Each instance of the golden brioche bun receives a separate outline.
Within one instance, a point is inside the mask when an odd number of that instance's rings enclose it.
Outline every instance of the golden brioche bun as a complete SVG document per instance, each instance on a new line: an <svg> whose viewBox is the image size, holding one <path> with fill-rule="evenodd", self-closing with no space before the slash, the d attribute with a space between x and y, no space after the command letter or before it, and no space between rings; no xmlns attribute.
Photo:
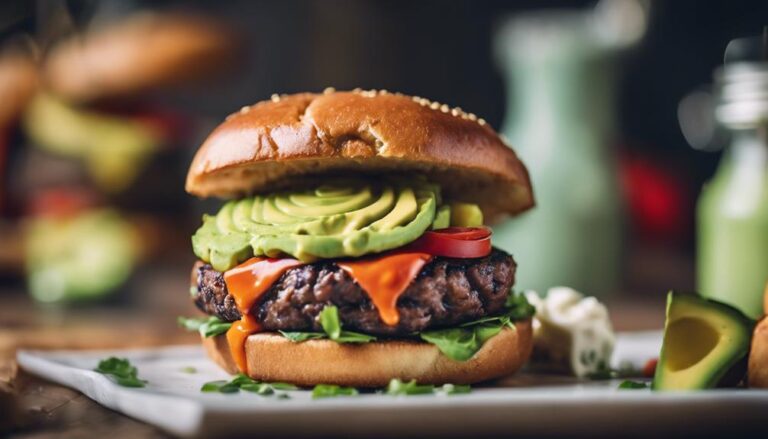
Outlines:
<svg viewBox="0 0 768 439"><path fill-rule="evenodd" d="M251 335L246 341L246 351L248 363L248 375L253 379L270 382L288 382L303 386L312 386L318 384L333 384L358 387L384 387L393 378L408 380L413 379L422 384L469 384L501 377L514 373L528 360L532 349L532 337L531 320L515 323L515 329L506 328L486 342L472 358L464 362L454 361L443 355L434 345L423 342L396 340L381 341L362 344L342 344L327 340L313 340L297 343L275 333L262 333ZM225 335L203 338L203 343L210 357L221 367L233 374L238 372L229 350Z"/></svg>
<svg viewBox="0 0 768 439"><path fill-rule="evenodd" d="M748 361L748 383L749 387L762 388L768 388L768 319L764 317L759 321L754 330Z"/></svg>
<svg viewBox="0 0 768 439"><path fill-rule="evenodd" d="M524 165L493 129L473 115L419 98L384 92L368 91L339 92L328 90L322 94L309 93L281 96L246 107L229 117L211 134L198 151L190 167L186 184L187 191L198 196L236 197L249 193L271 191L287 186L301 176L347 172L362 174L389 173L421 173L441 185L446 195L453 199L478 203L488 217L503 213L514 214L530 208L534 202L529 176Z"/></svg>
<svg viewBox="0 0 768 439"><path fill-rule="evenodd" d="M174 86L185 82L202 78L232 63L235 50L235 35L226 27L205 17L178 13L145 13L133 15L109 26L100 27L68 39L53 48L44 66L43 72L46 85L56 94L70 101L89 101L126 96L166 86Z"/></svg>

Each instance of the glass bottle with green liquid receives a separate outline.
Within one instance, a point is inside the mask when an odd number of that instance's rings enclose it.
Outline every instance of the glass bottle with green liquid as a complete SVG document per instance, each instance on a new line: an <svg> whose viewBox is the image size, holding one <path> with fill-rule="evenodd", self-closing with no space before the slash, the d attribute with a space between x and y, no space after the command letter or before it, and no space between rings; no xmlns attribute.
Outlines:
<svg viewBox="0 0 768 439"><path fill-rule="evenodd" d="M768 64L741 64L728 66L720 72L721 97L716 110L717 120L732 132L732 141L725 151L715 175L703 188L697 207L698 237L698 284L701 294L733 305L755 319L763 314L763 292L768 280L768 136Z"/></svg>
<svg viewBox="0 0 768 439"><path fill-rule="evenodd" d="M604 296L617 290L620 282L622 251L622 208L616 162L611 146L614 138L614 87L616 55L639 40L645 31L645 12L637 3L630 1L603 1L593 9L533 11L513 17L500 28L496 40L497 54L509 86L507 114L501 131L514 147L529 170L536 200L535 208L514 219L494 226L494 243L511 253L520 266L516 274L516 287L544 293L553 286L566 285L590 295Z"/></svg>

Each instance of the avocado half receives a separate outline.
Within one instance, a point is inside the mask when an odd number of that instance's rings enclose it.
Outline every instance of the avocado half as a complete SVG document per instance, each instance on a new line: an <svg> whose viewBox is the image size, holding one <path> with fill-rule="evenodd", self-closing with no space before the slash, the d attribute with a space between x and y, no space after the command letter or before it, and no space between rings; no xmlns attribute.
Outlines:
<svg viewBox="0 0 768 439"><path fill-rule="evenodd" d="M667 298L666 318L662 349L652 385L653 390L688 390L712 388L723 382L725 378L733 378L736 384L744 375L746 358L749 350L751 334L755 323L738 310L725 304L695 295L670 292Z"/></svg>

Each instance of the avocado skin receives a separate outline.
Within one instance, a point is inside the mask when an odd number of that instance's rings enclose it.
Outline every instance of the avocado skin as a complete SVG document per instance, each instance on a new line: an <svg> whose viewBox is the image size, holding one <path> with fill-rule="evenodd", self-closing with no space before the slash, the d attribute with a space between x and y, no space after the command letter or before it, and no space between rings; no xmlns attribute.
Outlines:
<svg viewBox="0 0 768 439"><path fill-rule="evenodd" d="M740 311L732 306L694 294L685 294L672 291L668 293L664 340L659 360L651 388L656 391L679 390L693 390L720 387L737 386L743 379L746 372L746 360L748 356L751 336L755 323ZM720 338L713 348L700 360L685 368L678 370L670 370L670 356L681 354L671 351L670 342L670 325L682 319L698 319L711 326ZM695 340L696 336L702 334L690 333L684 335L686 339Z"/></svg>

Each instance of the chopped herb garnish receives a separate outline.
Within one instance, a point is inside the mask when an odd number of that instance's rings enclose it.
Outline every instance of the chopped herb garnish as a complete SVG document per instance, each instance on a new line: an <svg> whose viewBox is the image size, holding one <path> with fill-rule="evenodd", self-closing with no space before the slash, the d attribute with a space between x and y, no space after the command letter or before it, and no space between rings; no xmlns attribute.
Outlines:
<svg viewBox="0 0 768 439"><path fill-rule="evenodd" d="M390 381L385 391L386 394L391 395L408 395L431 394L436 390L434 385L419 385L415 379L405 382L396 378L390 379Z"/></svg>
<svg viewBox="0 0 768 439"><path fill-rule="evenodd" d="M108 376L120 386L129 387L145 387L146 381L138 378L137 373L137 368L131 364L128 359L113 357L100 361L95 371Z"/></svg>
<svg viewBox="0 0 768 439"><path fill-rule="evenodd" d="M332 397L345 396L354 396L359 394L358 390L353 387L345 387L336 385L326 384L318 384L313 388L312 393L312 398L315 399Z"/></svg>
<svg viewBox="0 0 768 439"><path fill-rule="evenodd" d="M211 316L207 318L188 318L180 316L177 319L179 325L189 331L198 331L205 338L219 335L227 332L233 323L221 321L217 316Z"/></svg>
<svg viewBox="0 0 768 439"><path fill-rule="evenodd" d="M201 392L236 393L241 390L266 396L275 394L275 390L295 390L299 388L289 383L278 382L274 383L259 382L243 374L239 374L230 381L220 380L205 383L201 388ZM286 399L289 395L282 393L277 396L281 399Z"/></svg>
<svg viewBox="0 0 768 439"><path fill-rule="evenodd" d="M624 380L618 387L618 389L644 389L649 388L649 383L629 380Z"/></svg>
<svg viewBox="0 0 768 439"><path fill-rule="evenodd" d="M385 392L387 395L410 395L433 394L439 389L447 395L471 393L471 388L469 385L463 385L447 383L437 389L434 385L426 385L418 384L415 379L405 382L397 378L390 380Z"/></svg>
<svg viewBox="0 0 768 439"><path fill-rule="evenodd" d="M449 383L443 385L442 388L443 392L448 395L461 394L466 394L471 392L471 385L453 384Z"/></svg>
<svg viewBox="0 0 768 439"><path fill-rule="evenodd" d="M189 366L187 366L180 369L181 372L192 374L197 373L197 369L195 367Z"/></svg>

